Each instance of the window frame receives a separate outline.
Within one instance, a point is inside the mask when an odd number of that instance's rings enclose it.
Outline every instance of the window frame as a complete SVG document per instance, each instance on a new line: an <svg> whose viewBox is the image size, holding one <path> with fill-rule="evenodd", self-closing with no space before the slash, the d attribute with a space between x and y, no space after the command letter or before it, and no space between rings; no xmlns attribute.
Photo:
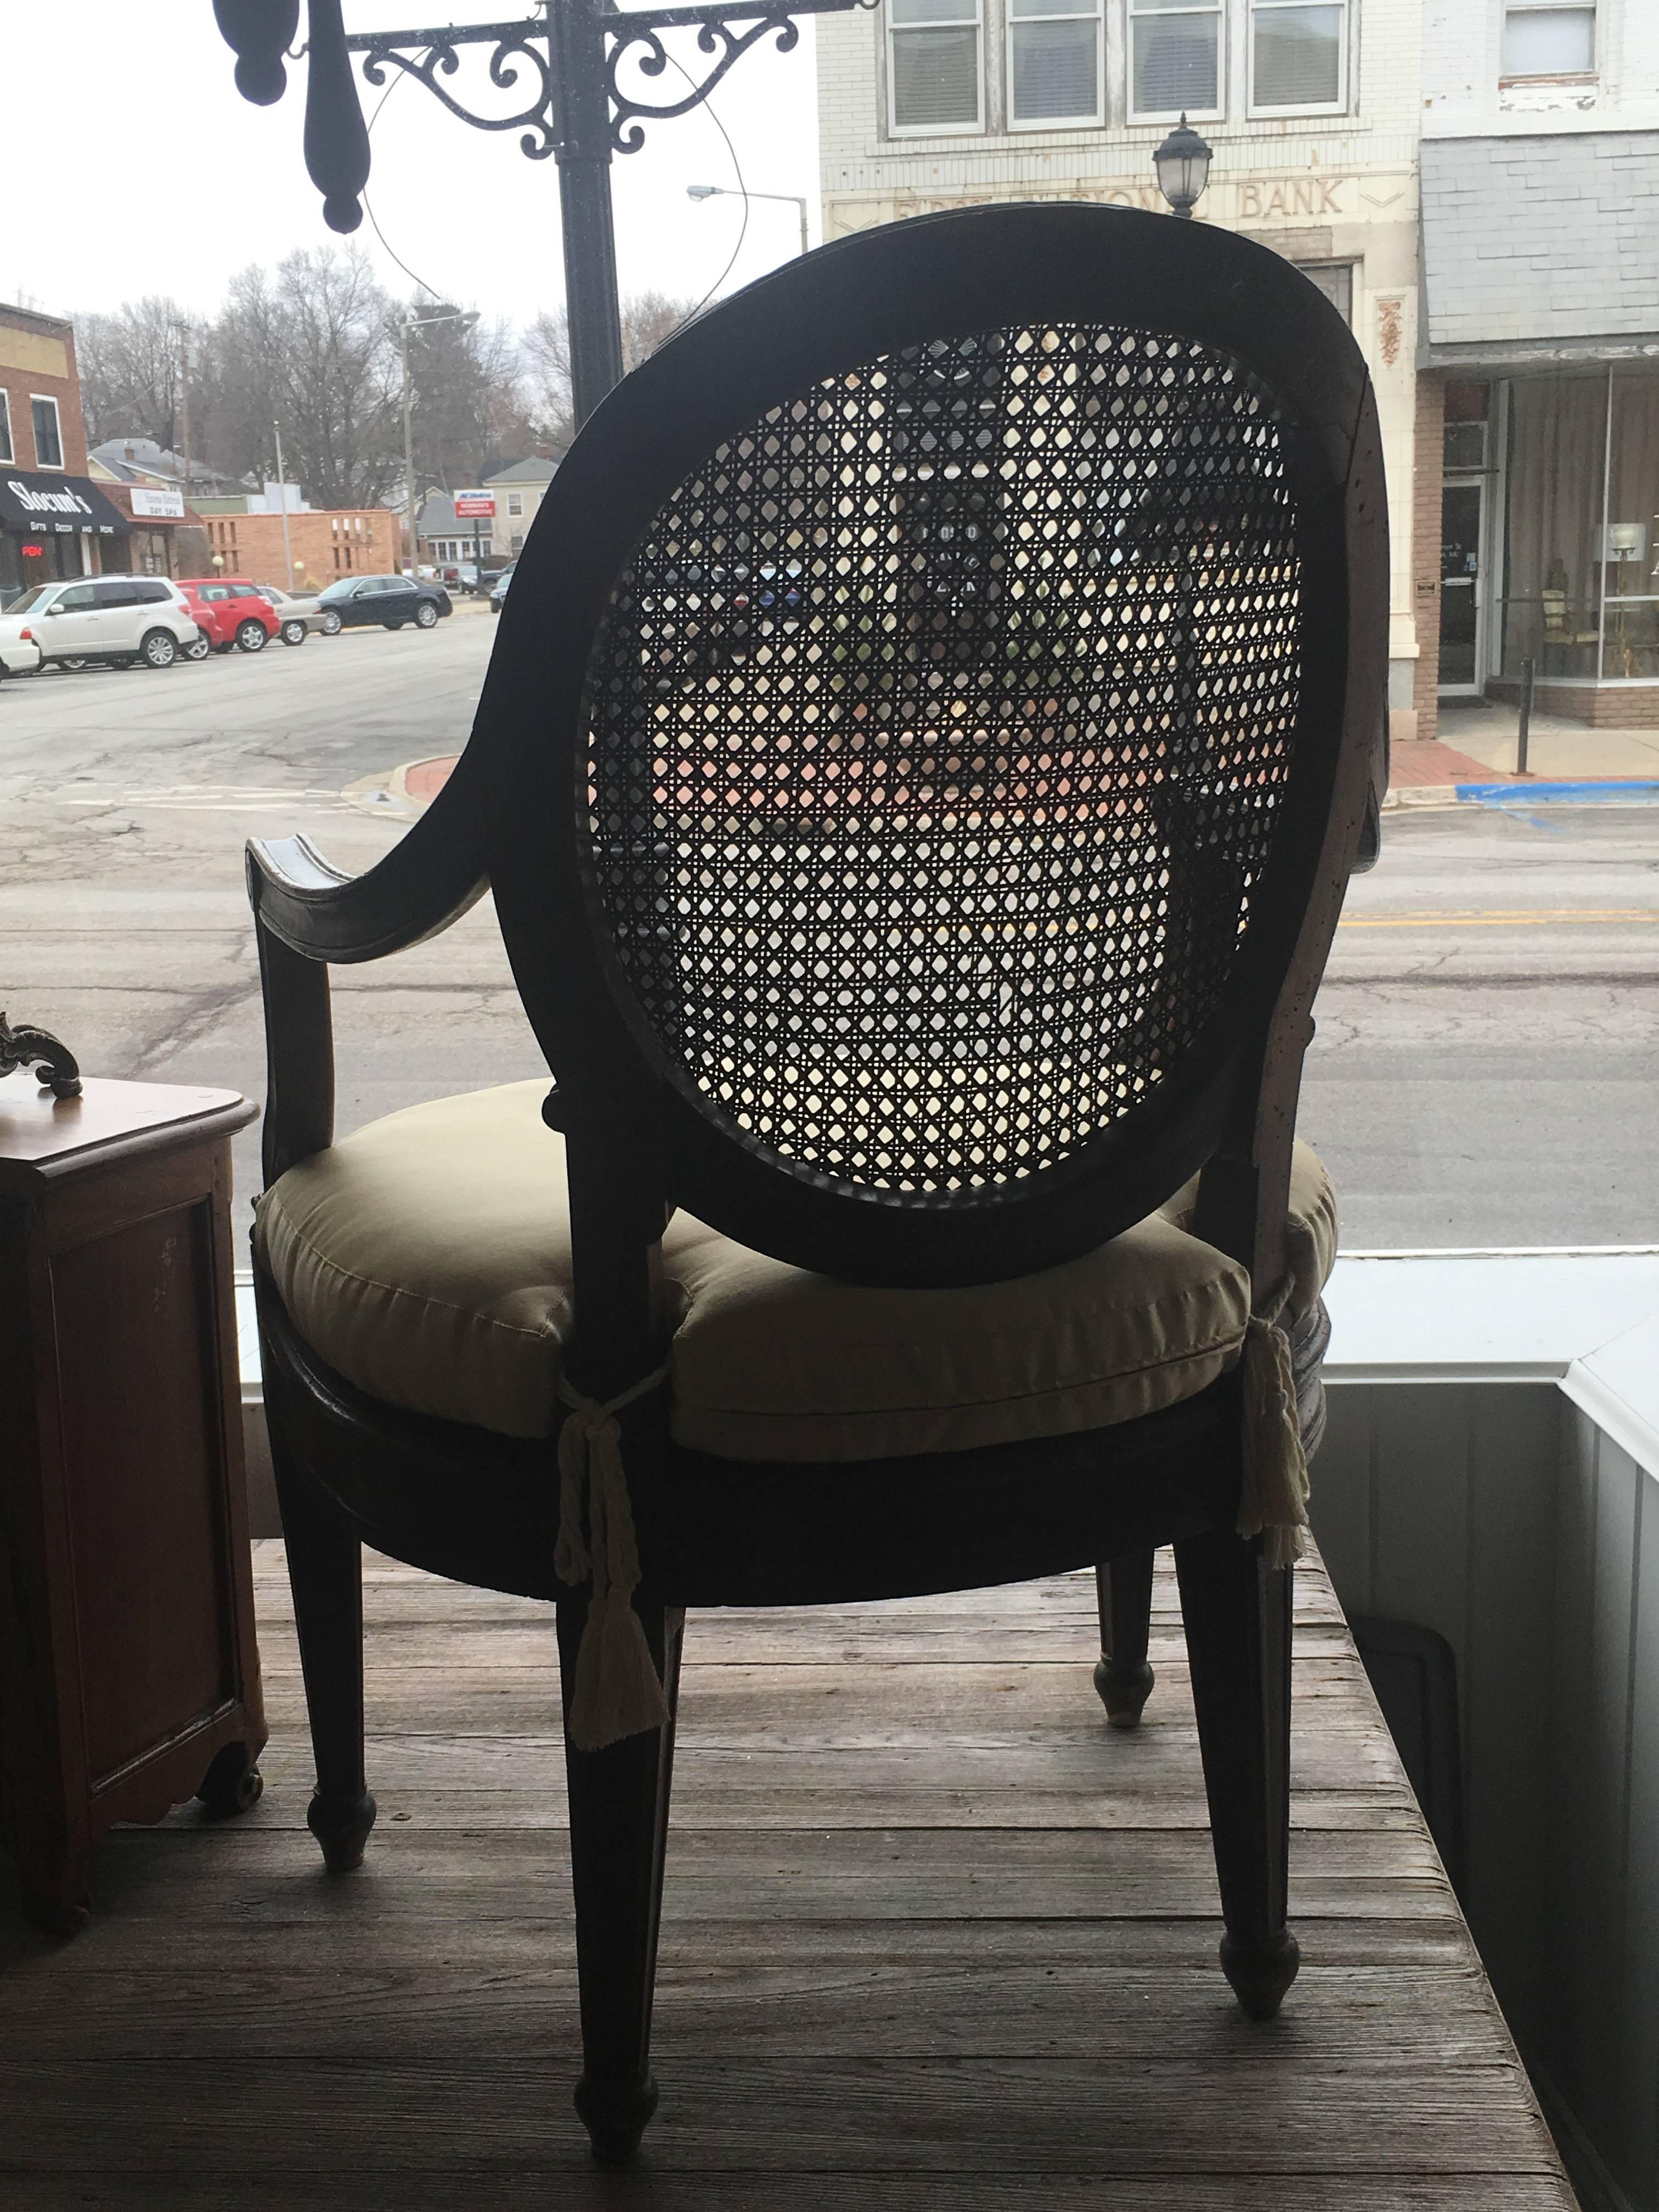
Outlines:
<svg viewBox="0 0 1659 2212"><path fill-rule="evenodd" d="M1003 52L1005 126L1008 133L1104 126L1106 117L1107 28L1104 0L1045 0L1042 13L1016 16L1012 0L1000 0L1004 23ZM1023 118L1015 116L1014 35L1017 26L1054 21L1081 21L1091 19L1096 28L1096 101L1092 110L1066 115Z"/></svg>
<svg viewBox="0 0 1659 2212"><path fill-rule="evenodd" d="M1549 83L1580 84L1599 81L1601 9L1599 0L1504 0L1499 28L1498 81L1501 85ZM1588 70L1556 70L1512 72L1505 67L1504 54L1510 16L1547 12L1585 14L1590 17L1590 64Z"/></svg>
<svg viewBox="0 0 1659 2212"><path fill-rule="evenodd" d="M524 512L524 494L520 491L509 490L507 495L507 513L509 519L522 519Z"/></svg>
<svg viewBox="0 0 1659 2212"><path fill-rule="evenodd" d="M1126 119L1130 125L1176 122L1183 111L1190 122L1220 122L1226 118L1229 60L1229 9L1225 0L1194 0L1190 9L1140 7L1140 0L1126 0L1124 16L1123 91ZM1217 22L1216 105L1211 108L1180 107L1141 109L1135 105L1135 27L1138 21L1154 21L1182 12L1213 15Z"/></svg>
<svg viewBox="0 0 1659 2212"><path fill-rule="evenodd" d="M1247 0L1244 12L1246 118L1267 119L1301 116L1346 115L1351 111L1353 74L1352 58L1353 24L1356 0ZM1336 7L1340 17L1338 96L1329 103L1303 103L1263 106L1257 101L1255 92L1255 30L1259 17L1288 11L1291 7Z"/></svg>
<svg viewBox="0 0 1659 2212"><path fill-rule="evenodd" d="M975 120L953 124L902 125L896 118L896 72L894 61L896 36L929 29L966 28L969 20L966 13L957 21L933 24L898 25L894 21L890 0L884 7L884 61L887 82L885 104L888 137L894 138L919 139L986 135L988 128L988 88L987 17L988 0L959 0L962 7L973 9L972 25L976 34L976 111Z"/></svg>
<svg viewBox="0 0 1659 2212"><path fill-rule="evenodd" d="M37 470L52 470L67 474L59 403L55 396L31 392L29 396L31 406L31 430L34 450L34 463ZM39 427L33 410L40 406L48 406L52 409L58 458L55 462L43 459L40 451Z"/></svg>
<svg viewBox="0 0 1659 2212"><path fill-rule="evenodd" d="M11 424L9 392L3 386L0 386L0 462L7 465L15 465L15 449Z"/></svg>

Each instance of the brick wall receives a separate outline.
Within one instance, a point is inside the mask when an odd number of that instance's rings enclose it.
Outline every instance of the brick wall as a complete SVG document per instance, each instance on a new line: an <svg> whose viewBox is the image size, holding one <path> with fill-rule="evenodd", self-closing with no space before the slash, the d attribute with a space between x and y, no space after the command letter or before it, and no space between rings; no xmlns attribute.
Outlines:
<svg viewBox="0 0 1659 2212"><path fill-rule="evenodd" d="M1535 685L1534 713L1549 715L1595 728L1651 730L1659 726L1659 685L1640 683L1632 684L1581 685L1554 684ZM1487 696L1510 705L1519 705L1521 686L1516 681L1493 678L1486 685Z"/></svg>
<svg viewBox="0 0 1659 2212"><path fill-rule="evenodd" d="M401 560L398 523L388 509L356 509L289 514L287 521L296 577L317 590L346 574L396 572ZM283 518L280 514L215 515L205 519L210 552L222 556L223 572L281 585L285 578Z"/></svg>
<svg viewBox="0 0 1659 2212"><path fill-rule="evenodd" d="M1435 738L1437 717L1444 384L1439 376L1419 375L1417 381L1412 516L1412 593L1418 648L1413 688L1414 736L1423 740Z"/></svg>
<svg viewBox="0 0 1659 2212"><path fill-rule="evenodd" d="M71 325L58 319L8 306L0 307L0 385L8 395L14 467L29 472L40 466L34 444L32 398L46 396L57 400L64 473L85 477L88 468L86 439Z"/></svg>

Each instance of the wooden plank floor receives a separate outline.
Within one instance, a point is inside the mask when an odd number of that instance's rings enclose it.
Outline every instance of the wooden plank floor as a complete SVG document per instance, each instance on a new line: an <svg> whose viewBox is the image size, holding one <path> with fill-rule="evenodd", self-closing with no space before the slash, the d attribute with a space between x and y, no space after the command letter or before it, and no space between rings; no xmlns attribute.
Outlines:
<svg viewBox="0 0 1659 2212"><path fill-rule="evenodd" d="M1298 1577L1291 1898L1304 1966L1279 2022L1255 2028L1233 2006L1215 1959L1220 1924L1173 1580L1161 1571L1152 1655L1158 1686L1138 1735L1109 1733L1092 1690L1092 1577L951 1598L803 1614L695 1615L689 1628L654 2039L662 2103L637 2167L620 2177L593 2170L569 2098L579 2057L551 1615L532 1605L367 1561L370 1775L381 1813L361 1874L331 1881L303 1823L312 1774L281 1545L255 1551L271 1739L263 1803L244 1820L209 1828L184 1809L157 1830L120 1830L100 1850L92 1929L66 1948L27 1932L0 1868L0 2206L58 2207L482 2208L641 2206L892 2212L921 2204L978 2212L1431 2208L1532 2212L1574 2203L1322 1571Z"/></svg>

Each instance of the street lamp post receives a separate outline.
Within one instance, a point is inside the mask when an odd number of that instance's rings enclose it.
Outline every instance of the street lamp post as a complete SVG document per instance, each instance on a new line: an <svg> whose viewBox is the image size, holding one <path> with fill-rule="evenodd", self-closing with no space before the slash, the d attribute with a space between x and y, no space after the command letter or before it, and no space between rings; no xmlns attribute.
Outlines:
<svg viewBox="0 0 1659 2212"><path fill-rule="evenodd" d="M446 307L439 313L423 318L405 317L400 324L403 432L405 467L405 520L409 540L409 556L411 580L417 565L416 490L413 473L411 396L409 340L411 331L456 321L469 328L478 321L477 312Z"/></svg>
<svg viewBox="0 0 1659 2212"><path fill-rule="evenodd" d="M1206 189L1213 151L1200 135L1188 125L1184 110L1177 125L1157 149L1152 157L1156 179L1164 197L1176 216L1190 219L1195 204Z"/></svg>
<svg viewBox="0 0 1659 2212"><path fill-rule="evenodd" d="M738 197L749 200L764 199L791 204L798 210L800 235L800 252L804 255L810 251L808 221L808 202L805 197L760 191L740 192L731 188L706 185L694 185L687 187L687 196L695 201L704 201L717 196Z"/></svg>
<svg viewBox="0 0 1659 2212"><path fill-rule="evenodd" d="M351 74L351 56L362 56L365 80L383 86L392 68L422 82L451 112L481 130L517 132L521 150L532 160L555 159L558 170L574 415L580 425L622 374L622 355L609 170L614 153L635 153L644 143L646 122L673 119L699 107L744 54L770 36L782 52L799 44L799 16L872 7L877 0L683 0L683 4L617 7L613 0L538 0L534 12L516 21L347 35L339 0L309 0L305 157L331 227L344 233L357 228L370 167L369 139ZM237 55L237 89L259 105L280 100L287 83L283 64L298 27L299 0L213 0L219 28ZM459 69L461 48L490 45L489 83L516 106L505 114L474 113L447 87ZM663 33L693 28L706 74L679 98L647 97L672 66Z"/></svg>

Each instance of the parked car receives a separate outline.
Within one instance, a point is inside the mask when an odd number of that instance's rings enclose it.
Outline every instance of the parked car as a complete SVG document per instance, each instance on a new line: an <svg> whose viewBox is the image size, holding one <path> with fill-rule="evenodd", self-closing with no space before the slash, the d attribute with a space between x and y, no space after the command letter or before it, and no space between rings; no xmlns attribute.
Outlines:
<svg viewBox="0 0 1659 2212"><path fill-rule="evenodd" d="M514 562L501 571L489 592L489 602L492 612L499 614L504 603L516 565Z"/></svg>
<svg viewBox="0 0 1659 2212"><path fill-rule="evenodd" d="M201 632L183 589L167 579L123 574L48 583L27 591L0 616L0 658L10 673L41 672L50 664L76 668L94 663L167 667L194 645Z"/></svg>
<svg viewBox="0 0 1659 2212"><path fill-rule="evenodd" d="M381 574L339 579L319 594L321 609L338 613L343 626L379 625L396 630L410 622L426 630L453 611L450 597L441 585L414 580L404 575Z"/></svg>
<svg viewBox="0 0 1659 2212"><path fill-rule="evenodd" d="M299 646L313 632L331 635L337 634L342 626L337 610L324 609L317 594L297 594L264 582L258 587L276 611L281 623L280 635L286 645Z"/></svg>
<svg viewBox="0 0 1659 2212"><path fill-rule="evenodd" d="M228 652L234 647L248 653L259 652L280 632L281 620L259 586L245 578L222 577L202 579L181 579L179 583L209 643L192 657L204 658L207 650Z"/></svg>

